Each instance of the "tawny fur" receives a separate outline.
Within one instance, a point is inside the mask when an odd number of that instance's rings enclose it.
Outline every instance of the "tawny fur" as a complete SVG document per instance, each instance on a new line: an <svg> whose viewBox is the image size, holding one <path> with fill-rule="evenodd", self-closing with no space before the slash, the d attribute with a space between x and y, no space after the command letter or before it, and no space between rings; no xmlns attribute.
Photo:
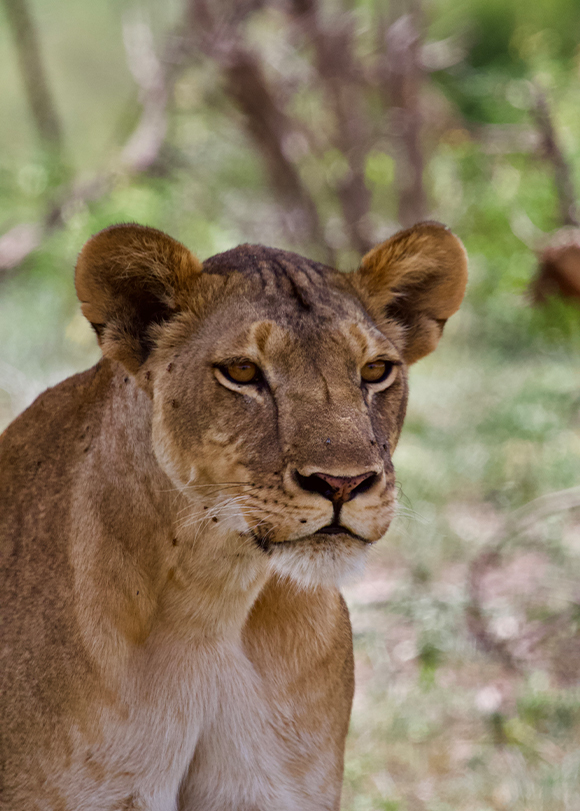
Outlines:
<svg viewBox="0 0 580 811"><path fill-rule="evenodd" d="M83 311L96 330L104 358L92 369L48 390L0 436L0 531L2 618L0 653L2 783L0 805L6 811L129 811L335 811L339 808L344 746L353 692L352 644L348 612L337 587L364 562L365 552L387 529L394 511L394 472L391 459L402 426L407 394L406 365L434 349L446 319L458 308L465 286L466 262L461 244L443 226L427 222L398 235L372 251L353 274L342 274L290 253L246 245L200 264L184 247L160 232L134 225L111 227L88 242L78 260L76 282ZM333 477L371 476L372 485L341 505L300 483L319 473ZM228 363L249 360L263 372L259 382L241 386L228 376ZM377 358L393 364L390 376L376 386L361 381L361 368Z"/></svg>

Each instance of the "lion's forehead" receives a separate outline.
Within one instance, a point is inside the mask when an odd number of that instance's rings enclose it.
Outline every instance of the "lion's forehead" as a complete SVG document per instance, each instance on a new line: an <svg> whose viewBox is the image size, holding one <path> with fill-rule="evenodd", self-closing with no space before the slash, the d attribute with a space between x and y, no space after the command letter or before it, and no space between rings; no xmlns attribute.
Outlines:
<svg viewBox="0 0 580 811"><path fill-rule="evenodd" d="M315 319L328 317L332 312L343 314L356 308L355 299L348 287L345 275L334 269L290 252L257 245L243 245L207 260L203 267L205 273L228 276L235 274L241 276L243 289L251 299L277 306L287 318L296 317Z"/></svg>
<svg viewBox="0 0 580 811"><path fill-rule="evenodd" d="M279 309L269 308L267 302L258 307L248 306L246 302L235 308L235 318L226 310L214 325L210 351L213 364L219 364L231 358L248 358L264 369L278 369L281 373L296 372L303 376L308 372L334 370L338 376L352 373L355 367L379 356L387 355L397 361L399 354L395 345L388 337L362 318L332 311L326 316L309 314L298 321Z"/></svg>
<svg viewBox="0 0 580 811"><path fill-rule="evenodd" d="M270 363L283 368L297 367L302 369L306 363L312 370L317 369L347 367L356 365L378 354L388 343L386 338L375 333L364 324L347 318L336 317L320 324L314 324L308 329L294 323L267 319L254 321L246 332L245 341L247 352L267 367Z"/></svg>
<svg viewBox="0 0 580 811"><path fill-rule="evenodd" d="M336 362L339 356L355 359L372 356L386 350L396 355L397 351L392 340L377 328L350 286L347 275L293 253L255 245L244 245L205 261L204 271L213 274L238 276L238 283L232 285L229 302L216 319L222 338L215 343L216 351L225 350L253 356L259 359L275 358L289 362L307 357L320 359L325 356L332 356Z"/></svg>
<svg viewBox="0 0 580 811"><path fill-rule="evenodd" d="M204 272L226 275L236 271L247 277L261 278L263 285L275 284L276 280L302 273L311 284L318 285L322 282L337 274L336 270L292 252L260 245L244 244L237 247L207 259L203 264Z"/></svg>

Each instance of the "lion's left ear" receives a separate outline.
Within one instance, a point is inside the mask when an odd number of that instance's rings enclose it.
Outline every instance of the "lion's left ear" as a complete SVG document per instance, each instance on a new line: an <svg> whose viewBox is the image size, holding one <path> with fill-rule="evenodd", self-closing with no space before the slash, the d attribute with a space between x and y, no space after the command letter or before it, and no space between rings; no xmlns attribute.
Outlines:
<svg viewBox="0 0 580 811"><path fill-rule="evenodd" d="M407 363L413 363L434 350L441 336L445 322L459 307L464 295L467 279L467 258L462 242L444 226L435 222L424 222L398 233L365 255L358 270L352 274L352 282L373 315L393 319L404 326L406 341L403 354Z"/></svg>
<svg viewBox="0 0 580 811"><path fill-rule="evenodd" d="M192 290L198 282L201 272L201 264L185 246L158 230L134 224L122 224L109 227L95 235L85 244L78 258L75 275L75 283L83 314L93 326L104 355L119 361L133 374L139 370L153 348L155 326L168 321L185 307Z"/></svg>

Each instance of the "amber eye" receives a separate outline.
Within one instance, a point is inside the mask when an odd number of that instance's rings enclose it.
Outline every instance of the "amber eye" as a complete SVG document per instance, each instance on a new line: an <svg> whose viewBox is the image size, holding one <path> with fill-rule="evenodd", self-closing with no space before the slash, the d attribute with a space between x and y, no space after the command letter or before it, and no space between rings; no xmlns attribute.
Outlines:
<svg viewBox="0 0 580 811"><path fill-rule="evenodd" d="M394 364L384 360L375 360L364 365L361 370L361 378L364 382L371 383L376 383L381 382L387 378L391 374Z"/></svg>
<svg viewBox="0 0 580 811"><path fill-rule="evenodd" d="M243 360L238 362L233 363L220 367L223 374L232 381L241 384L257 383L261 378L261 374L260 370L256 364L250 361Z"/></svg>

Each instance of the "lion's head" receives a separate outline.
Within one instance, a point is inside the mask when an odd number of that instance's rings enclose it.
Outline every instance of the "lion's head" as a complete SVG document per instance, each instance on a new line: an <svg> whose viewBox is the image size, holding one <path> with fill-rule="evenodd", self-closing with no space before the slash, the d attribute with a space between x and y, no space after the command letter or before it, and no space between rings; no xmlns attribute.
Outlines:
<svg viewBox="0 0 580 811"><path fill-rule="evenodd" d="M447 319L458 309L466 284L466 258L461 242L439 223L424 223L399 233L367 254L356 272L343 273L289 252L248 244L210 258L202 265L185 247L159 231L135 225L112 226L89 240L77 261L76 283L84 314L94 327L105 356L120 361L153 401L152 439L157 461L188 502L181 526L206 526L218 521L269 558L273 569L304 584L338 581L364 558L364 551L385 533L394 514L395 482L392 457L402 426L407 400L407 366L434 349Z"/></svg>

